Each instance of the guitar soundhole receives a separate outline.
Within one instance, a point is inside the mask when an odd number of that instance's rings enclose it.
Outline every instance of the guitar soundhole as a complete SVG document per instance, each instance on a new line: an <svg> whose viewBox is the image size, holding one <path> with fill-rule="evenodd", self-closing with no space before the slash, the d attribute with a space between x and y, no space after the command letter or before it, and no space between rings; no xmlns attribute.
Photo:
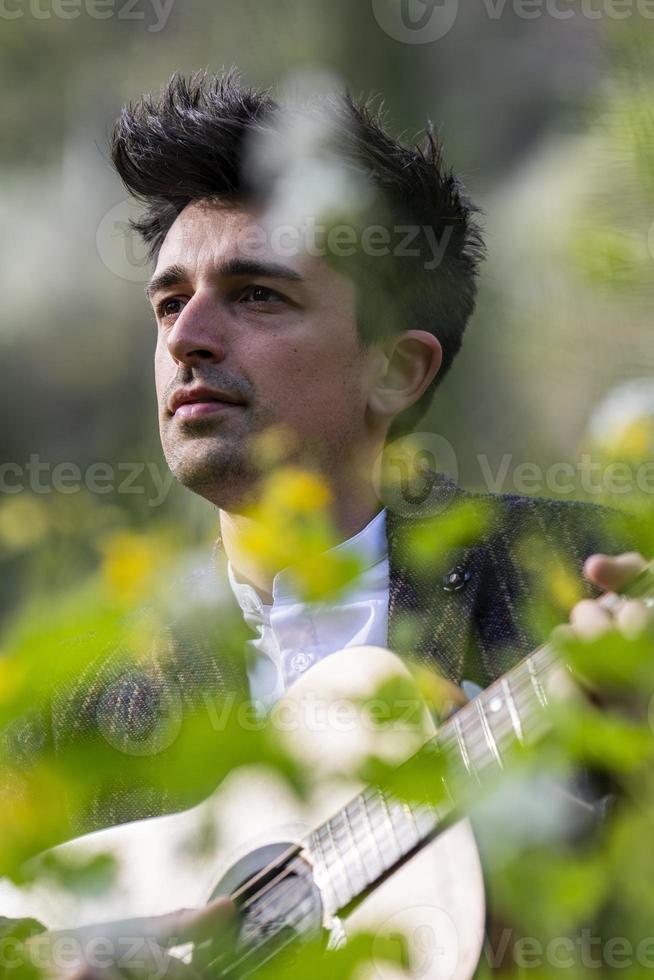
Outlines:
<svg viewBox="0 0 654 980"><path fill-rule="evenodd" d="M220 896L233 896L239 914L235 934L227 943L228 949L218 949L215 943L204 944L196 949L193 959L194 968L214 976L238 977L246 975L271 956L287 947L291 947L297 938L320 934L322 930L323 912L320 892L314 880L312 867L301 855L296 844L282 842L256 849L237 862L222 878L212 893L210 900Z"/></svg>

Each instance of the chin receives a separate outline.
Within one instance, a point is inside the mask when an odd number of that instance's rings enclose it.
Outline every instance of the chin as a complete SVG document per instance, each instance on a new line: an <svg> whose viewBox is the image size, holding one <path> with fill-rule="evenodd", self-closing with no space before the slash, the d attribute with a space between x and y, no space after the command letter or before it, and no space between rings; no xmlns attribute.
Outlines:
<svg viewBox="0 0 654 980"><path fill-rule="evenodd" d="M193 447L193 451L176 453L174 459L168 459L169 466L176 480L184 487L222 509L233 509L242 504L251 496L258 481L258 475L246 458L242 450L224 451L217 452L214 444L211 452L201 453L197 451L199 447Z"/></svg>

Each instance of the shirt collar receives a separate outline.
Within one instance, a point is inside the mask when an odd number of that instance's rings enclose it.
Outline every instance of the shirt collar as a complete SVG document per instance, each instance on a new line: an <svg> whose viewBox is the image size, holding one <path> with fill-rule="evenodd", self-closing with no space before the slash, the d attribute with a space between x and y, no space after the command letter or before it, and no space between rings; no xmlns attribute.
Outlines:
<svg viewBox="0 0 654 980"><path fill-rule="evenodd" d="M388 550L386 534L386 509L381 509L364 528L348 539L328 550L325 554L354 555L359 560L362 574L387 557ZM228 581L237 601L243 612L252 612L262 609L264 604L255 589L247 583L239 581L229 560L227 564ZM292 577L287 569L283 569L273 578L273 602L280 600L297 600L297 595L292 584Z"/></svg>

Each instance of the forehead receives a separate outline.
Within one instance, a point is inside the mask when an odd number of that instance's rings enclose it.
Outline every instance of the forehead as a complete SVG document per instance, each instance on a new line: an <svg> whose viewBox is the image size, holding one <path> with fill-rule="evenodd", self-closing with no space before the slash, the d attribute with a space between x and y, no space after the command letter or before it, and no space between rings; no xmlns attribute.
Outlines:
<svg viewBox="0 0 654 980"><path fill-rule="evenodd" d="M191 202L178 216L167 233L158 255L155 273L171 265L181 266L191 274L200 274L206 269L217 269L233 260L251 260L259 262L281 262L301 274L303 278L319 278L335 274L326 261L308 255L300 230L290 225L271 225L264 211L251 206L218 200Z"/></svg>

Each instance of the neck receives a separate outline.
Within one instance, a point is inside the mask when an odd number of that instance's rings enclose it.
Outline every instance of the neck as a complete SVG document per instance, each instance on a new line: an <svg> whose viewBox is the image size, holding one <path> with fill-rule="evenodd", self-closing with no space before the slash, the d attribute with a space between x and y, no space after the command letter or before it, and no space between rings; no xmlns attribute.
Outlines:
<svg viewBox="0 0 654 980"><path fill-rule="evenodd" d="M269 567L263 568L256 558L246 552L241 545L243 534L256 526L256 519L240 513L220 509L220 528L223 545L227 558L241 580L247 582L255 588L264 601L271 601L274 576L281 568L273 569ZM330 488L332 495L332 502L329 508L329 516L336 533L333 543L334 546L350 538L364 528L380 510L382 506L372 487L368 487L366 492L354 493L351 487L339 493L332 484Z"/></svg>

